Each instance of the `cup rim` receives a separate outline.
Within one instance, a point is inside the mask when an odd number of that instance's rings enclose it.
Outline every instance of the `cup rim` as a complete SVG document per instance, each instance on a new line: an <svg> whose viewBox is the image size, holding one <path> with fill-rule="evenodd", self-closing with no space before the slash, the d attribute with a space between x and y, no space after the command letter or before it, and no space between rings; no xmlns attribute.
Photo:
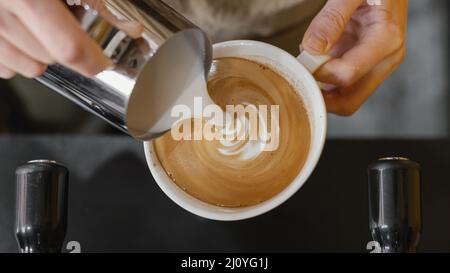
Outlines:
<svg viewBox="0 0 450 273"><path fill-rule="evenodd" d="M320 89L317 82L311 74L294 56L279 48L263 42L247 40L236 40L214 44L214 59L218 55L223 55L218 53L230 48L241 47L257 47L266 52L259 57L270 60L270 52L282 57L283 63L277 63L283 66L283 70L288 70L301 78L308 91L296 90L299 95L303 96L303 93L311 92L311 96L314 100L314 106L308 105L307 110L311 116L314 111L319 116L312 126L312 138L311 147L306 162L294 180L282 191L270 199L253 206L237 208L223 208L206 203L192 196L181 189L169 178L156 155L154 148L153 141L144 142L144 148L146 160L154 179L161 189L171 200L184 209L194 214L204 218L220 221L237 221L252 218L266 213L278 207L292 197L308 180L317 165L322 154L326 139L327 127L327 114L324 100ZM253 60L250 56L244 56L237 53L235 54L225 54L231 57L238 57ZM296 66L295 70L287 67ZM279 72L280 69L272 68ZM287 61L291 65L286 65Z"/></svg>

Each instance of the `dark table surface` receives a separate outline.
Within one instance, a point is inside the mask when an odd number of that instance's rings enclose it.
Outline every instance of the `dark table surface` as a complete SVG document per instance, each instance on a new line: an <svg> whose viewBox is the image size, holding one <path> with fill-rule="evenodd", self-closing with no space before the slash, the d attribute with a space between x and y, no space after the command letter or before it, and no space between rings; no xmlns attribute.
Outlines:
<svg viewBox="0 0 450 273"><path fill-rule="evenodd" d="M0 252L18 252L13 232L15 194L14 171L19 164L32 159L47 158L63 161L70 169L69 229L66 240L80 242L83 252L115 252L119 251L176 252L366 252L366 246L370 238L368 228L368 210L366 168L370 162L380 157L391 156L407 156L421 163L423 168L423 234L420 252L450 252L450 182L448 176L450 165L450 141L404 141L328 140L322 159L312 177L298 193L282 206L260 217L240 222L218 222L206 220L188 213L168 199L156 185L146 165L141 144L127 137L22 136L0 137Z"/></svg>

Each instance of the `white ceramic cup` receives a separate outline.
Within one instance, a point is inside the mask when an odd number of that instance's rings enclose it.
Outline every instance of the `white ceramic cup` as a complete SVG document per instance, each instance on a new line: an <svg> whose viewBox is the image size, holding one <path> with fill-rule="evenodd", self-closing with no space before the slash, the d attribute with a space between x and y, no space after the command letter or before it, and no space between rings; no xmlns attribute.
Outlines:
<svg viewBox="0 0 450 273"><path fill-rule="evenodd" d="M228 221L236 221L254 217L270 211L285 202L301 188L310 176L319 160L325 143L327 123L327 114L323 98L318 84L308 69L315 70L328 60L324 57L317 58L304 53L298 59L283 50L268 44L260 42L240 40L242 41L230 41L214 45L214 58L237 57L252 60L268 66L283 76L296 88L298 95L302 98L309 113L312 130L311 145L307 160L303 168L289 186L272 198L264 202L254 206L235 208L226 208L212 205L201 201L190 195L177 186L169 177L161 165L156 155L152 141L143 144L148 165L155 180L164 193L179 206L196 215L213 220Z"/></svg>

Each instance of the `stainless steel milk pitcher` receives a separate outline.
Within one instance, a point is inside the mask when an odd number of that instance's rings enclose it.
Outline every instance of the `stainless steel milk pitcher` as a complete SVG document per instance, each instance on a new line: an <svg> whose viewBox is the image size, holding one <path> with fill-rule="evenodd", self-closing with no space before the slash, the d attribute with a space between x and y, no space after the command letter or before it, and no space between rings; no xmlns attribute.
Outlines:
<svg viewBox="0 0 450 273"><path fill-rule="evenodd" d="M77 16L83 29L100 45L104 52L115 64L114 68L104 71L93 77L86 77L61 65L53 65L41 76L36 79L40 82L126 133L137 139L144 140L149 140L162 134L171 128L160 128L155 131L151 128L132 128L129 123L127 115L129 108L130 99L137 89L147 88L142 82L150 73L148 67L152 65L151 61L158 53L162 46L171 43L177 43L181 39L189 41L190 49L197 51L206 76L211 65L212 47L208 37L201 30L160 0L105 0L105 4L112 13L120 18L141 23L145 29L140 39L133 39L123 32L110 24L100 16L98 12L87 6L83 6L81 14L77 11ZM170 81L169 75L163 75ZM133 109L138 112L145 109ZM152 92L152 90L145 90L145 92Z"/></svg>

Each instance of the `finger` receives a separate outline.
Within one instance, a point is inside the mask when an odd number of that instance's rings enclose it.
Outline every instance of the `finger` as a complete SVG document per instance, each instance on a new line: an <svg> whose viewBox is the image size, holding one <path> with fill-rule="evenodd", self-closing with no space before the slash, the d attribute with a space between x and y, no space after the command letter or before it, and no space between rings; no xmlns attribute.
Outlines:
<svg viewBox="0 0 450 273"><path fill-rule="evenodd" d="M12 71L16 71L26 77L30 78L34 78L44 73L47 67L47 65L34 60L19 50L12 44L5 40L0 38L0 64Z"/></svg>
<svg viewBox="0 0 450 273"><path fill-rule="evenodd" d="M302 44L303 49L314 55L321 55L328 54L332 47L339 39L344 31L354 12L363 2L365 0L329 0L324 7L314 19L305 34Z"/></svg>
<svg viewBox="0 0 450 273"><path fill-rule="evenodd" d="M9 69L3 65L1 63L0 65L0 78L5 79L9 79L13 78L16 74L13 70Z"/></svg>
<svg viewBox="0 0 450 273"><path fill-rule="evenodd" d="M34 36L33 34L28 31L22 23L18 20L16 16L8 12L4 11L0 11L0 35L6 40L25 53L32 58L40 62L47 64L51 64L54 62L50 55L47 51L41 44Z"/></svg>
<svg viewBox="0 0 450 273"><path fill-rule="evenodd" d="M377 65L393 53L399 50L404 45L404 36L399 29L394 26L389 27L385 25L378 25L371 32L360 38L360 42L354 47L345 53L339 58L333 59L322 67L315 75L318 81L344 87L351 86L372 70Z"/></svg>
<svg viewBox="0 0 450 273"><path fill-rule="evenodd" d="M358 37L353 30L350 30L353 28L353 24L349 23L349 24L345 32L344 32L339 40L331 50L329 54L332 58L339 58L341 57L358 43Z"/></svg>
<svg viewBox="0 0 450 273"><path fill-rule="evenodd" d="M144 30L144 29L141 23L131 21L121 20L111 13L105 5L103 0L84 0L84 2L97 11L101 16L103 18L116 27L122 30L126 33L131 37L135 39L139 38Z"/></svg>
<svg viewBox="0 0 450 273"><path fill-rule="evenodd" d="M92 76L102 71L113 64L105 55L99 47L81 28L79 24L72 14L67 10L62 2L55 0L40 0L38 4L30 0L20 0L11 10L35 36L48 51L57 62L77 71L87 76Z"/></svg>
<svg viewBox="0 0 450 273"><path fill-rule="evenodd" d="M404 49L392 54L392 55L377 66L376 66L374 70L369 73L353 86L345 88L339 88L331 92L323 92L328 112L343 116L349 116L355 113L363 104L375 91L381 84L386 79L395 71L402 62L404 58Z"/></svg>
<svg viewBox="0 0 450 273"><path fill-rule="evenodd" d="M364 9L370 9L371 13L379 12L379 15L365 20L359 20L359 28L363 30L359 35L358 40L352 44L355 45L344 52L339 58L333 59L321 68L315 75L318 80L331 84L344 87L352 85L368 73L378 64L393 53L397 51L404 46L405 34L401 26L403 24L391 19L394 17L391 10L384 6L365 6ZM359 16L364 16L365 12L361 12ZM339 48L340 42L346 42L341 40L337 45Z"/></svg>

